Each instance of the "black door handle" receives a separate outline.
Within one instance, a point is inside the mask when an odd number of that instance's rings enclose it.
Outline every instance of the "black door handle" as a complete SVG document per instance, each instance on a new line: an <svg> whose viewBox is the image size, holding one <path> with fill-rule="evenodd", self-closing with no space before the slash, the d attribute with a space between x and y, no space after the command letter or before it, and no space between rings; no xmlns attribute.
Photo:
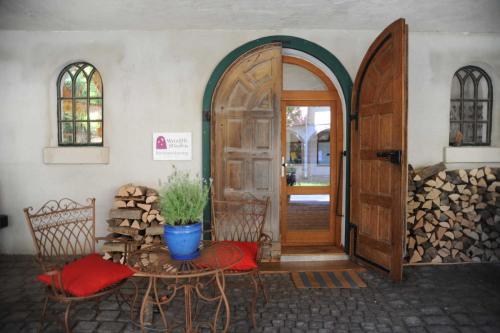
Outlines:
<svg viewBox="0 0 500 333"><path fill-rule="evenodd" d="M393 150L389 151L380 151L376 153L376 156L387 160L394 164L401 164L401 160L402 152L401 150Z"/></svg>

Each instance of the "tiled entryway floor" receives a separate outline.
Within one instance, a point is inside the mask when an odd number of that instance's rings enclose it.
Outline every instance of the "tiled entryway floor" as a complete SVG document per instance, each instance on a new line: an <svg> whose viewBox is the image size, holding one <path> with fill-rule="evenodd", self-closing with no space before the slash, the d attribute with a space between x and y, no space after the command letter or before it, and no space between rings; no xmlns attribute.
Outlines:
<svg viewBox="0 0 500 333"><path fill-rule="evenodd" d="M266 306L259 300L258 315L259 326L256 332L461 332L500 332L500 264L472 264L464 265L405 267L405 282L396 285L375 272L365 272L360 274L368 285L366 289L296 289L288 274L271 274L264 277L271 299ZM40 284L34 280L38 269L31 256L0 256L0 332L35 332L42 305L43 294ZM73 317L73 332L138 332L138 328L128 321L128 312L125 305L122 310L113 299L102 303L98 312L93 303L78 307ZM247 304L244 297L247 290L241 287L241 281L237 281L230 293L233 318L231 332L246 332L251 330L247 315ZM59 326L54 323L47 325L45 332L63 332Z"/></svg>

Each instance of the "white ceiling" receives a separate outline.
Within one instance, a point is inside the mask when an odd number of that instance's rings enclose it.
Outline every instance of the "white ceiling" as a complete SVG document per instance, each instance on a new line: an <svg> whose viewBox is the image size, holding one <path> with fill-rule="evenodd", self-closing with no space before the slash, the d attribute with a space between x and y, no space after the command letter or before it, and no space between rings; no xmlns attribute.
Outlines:
<svg viewBox="0 0 500 333"><path fill-rule="evenodd" d="M153 30L180 29L233 29L246 30L269 29L331 29L380 30L399 17L405 17L411 31L500 33L500 0L306 0L77 0L0 0L0 29L5 30Z"/></svg>

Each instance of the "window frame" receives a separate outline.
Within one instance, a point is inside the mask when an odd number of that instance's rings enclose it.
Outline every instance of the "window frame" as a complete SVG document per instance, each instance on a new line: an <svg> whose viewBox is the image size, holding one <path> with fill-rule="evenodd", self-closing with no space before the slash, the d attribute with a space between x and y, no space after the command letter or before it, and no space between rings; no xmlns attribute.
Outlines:
<svg viewBox="0 0 500 333"><path fill-rule="evenodd" d="M104 147L104 87L101 73L99 71L94 65L84 61L78 61L69 64L62 69L58 76L56 84L57 94L57 115L58 147ZM86 85L87 93L85 97L75 97L76 80L81 72L83 72L86 78ZM99 75L101 86L100 97L90 97L90 81L96 71ZM101 100L101 120L90 120L90 113L89 109L91 100ZM85 122L87 125L87 139L85 143L76 143L76 124L80 122ZM86 102L87 119L79 122L76 118L76 100L85 100ZM62 136L62 127L63 123L71 123L73 126L73 143L63 143ZM62 80L66 72L70 75L72 84L71 91L71 97L65 97L61 96ZM70 100L72 105L72 118L70 121L61 119L61 105L63 100ZM93 123L101 123L101 142L97 143L90 142L91 138L91 128L90 124ZM79 67L75 74L71 74L70 69L74 66ZM93 69L87 74L84 70L88 65Z"/></svg>
<svg viewBox="0 0 500 333"><path fill-rule="evenodd" d="M491 146L491 136L493 120L492 119L493 95L493 88L491 79L487 73L479 67L471 65L467 65L458 69L454 74L451 83L455 78L458 80L460 87L460 98L452 98L450 89L450 115L449 146L455 146L452 141L452 124L459 124L459 130L464 134L464 124L473 124L473 134L474 138L473 142L461 142L460 146ZM474 94L473 98L464 98L464 87L469 76L472 81L474 86ZM487 98L478 99L478 87L482 77L486 80L488 91ZM465 102L473 103L473 121L466 121L464 115L464 104ZM477 124L486 124L486 138L485 142L478 142L477 135ZM487 117L486 121L482 120L478 120L478 104L487 102ZM452 104L458 102L459 104L459 120L452 120ZM463 71L467 74L463 77L458 73Z"/></svg>

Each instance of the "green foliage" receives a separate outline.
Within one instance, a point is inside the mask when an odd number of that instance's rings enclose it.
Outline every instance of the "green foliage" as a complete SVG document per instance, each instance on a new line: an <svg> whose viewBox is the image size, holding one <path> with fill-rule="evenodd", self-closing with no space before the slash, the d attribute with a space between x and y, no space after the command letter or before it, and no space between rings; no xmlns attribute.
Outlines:
<svg viewBox="0 0 500 333"><path fill-rule="evenodd" d="M190 177L190 174L186 172L180 172L176 170L168 179L166 186L160 191L160 205L162 214L166 219L166 223L173 225L179 225L192 224L201 221L204 208L208 201L210 186L210 182L197 177Z"/></svg>

